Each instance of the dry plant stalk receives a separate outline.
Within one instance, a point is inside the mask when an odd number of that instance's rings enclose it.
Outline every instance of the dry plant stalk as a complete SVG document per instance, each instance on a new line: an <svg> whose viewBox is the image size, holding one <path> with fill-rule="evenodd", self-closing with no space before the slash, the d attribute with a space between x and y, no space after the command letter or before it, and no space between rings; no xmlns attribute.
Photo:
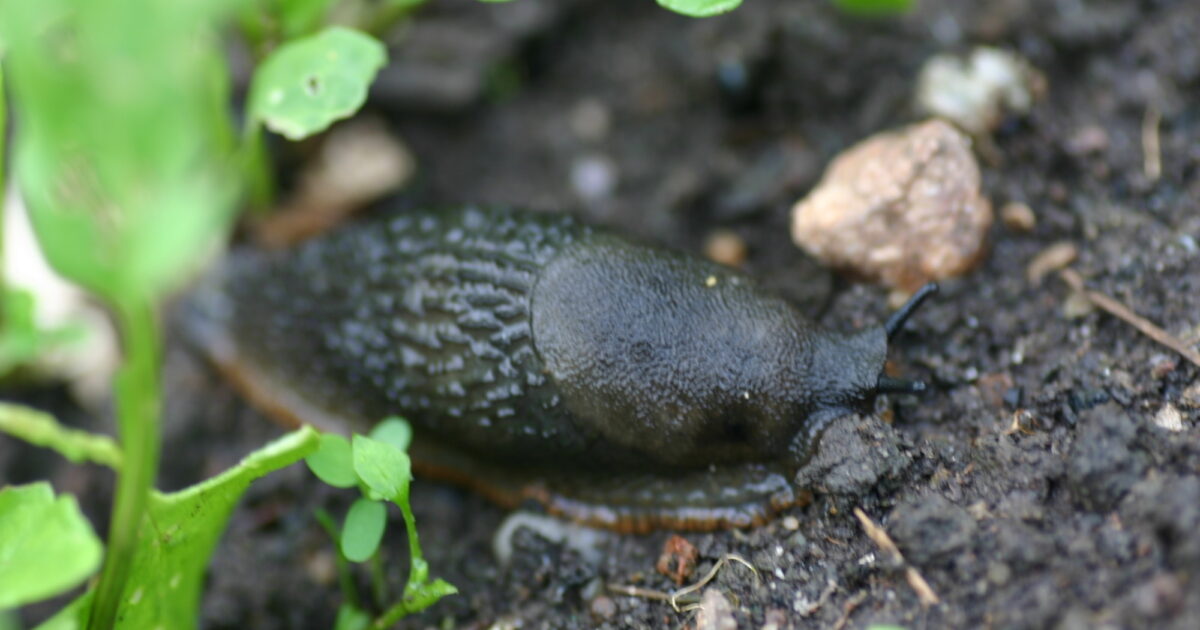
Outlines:
<svg viewBox="0 0 1200 630"><path fill-rule="evenodd" d="M859 520L867 536L882 550L892 556L897 563L905 566L905 573L906 579L923 606L928 606L940 603L940 600L928 583L915 568L908 564L903 555L884 529L872 521L861 508L856 507L853 512Z"/></svg>
<svg viewBox="0 0 1200 630"><path fill-rule="evenodd" d="M1074 269L1061 269L1059 275L1072 289L1080 293L1096 306L1131 325L1156 342L1176 352L1195 365L1200 366L1200 353L1194 350L1177 338L1148 320L1138 315L1125 305L1103 293L1085 288L1083 279Z"/></svg>

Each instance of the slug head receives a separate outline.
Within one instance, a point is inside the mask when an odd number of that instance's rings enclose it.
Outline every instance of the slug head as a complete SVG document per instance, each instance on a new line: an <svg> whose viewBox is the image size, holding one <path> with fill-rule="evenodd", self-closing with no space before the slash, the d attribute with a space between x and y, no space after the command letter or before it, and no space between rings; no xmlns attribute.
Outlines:
<svg viewBox="0 0 1200 630"><path fill-rule="evenodd" d="M817 337L813 351L814 369L810 370L809 390L813 398L815 422L810 424L822 425L824 419L855 412L869 412L877 393L919 393L926 389L925 383L889 377L881 372L886 359L887 347L903 327L905 322L927 298L937 292L938 286L933 282L922 287L880 327L871 328L849 335L831 333Z"/></svg>

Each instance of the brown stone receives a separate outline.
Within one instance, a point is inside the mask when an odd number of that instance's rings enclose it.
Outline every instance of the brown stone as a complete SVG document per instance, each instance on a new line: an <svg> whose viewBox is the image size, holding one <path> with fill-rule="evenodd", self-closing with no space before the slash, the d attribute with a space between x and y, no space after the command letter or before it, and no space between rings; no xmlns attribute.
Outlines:
<svg viewBox="0 0 1200 630"><path fill-rule="evenodd" d="M824 263L864 279L911 292L926 282L965 273L980 261L986 250L986 235L993 221L992 205L980 192L980 174L968 137L944 121L932 120L895 131L877 134L842 153L832 162L819 185L792 209L792 235L795 242Z"/></svg>

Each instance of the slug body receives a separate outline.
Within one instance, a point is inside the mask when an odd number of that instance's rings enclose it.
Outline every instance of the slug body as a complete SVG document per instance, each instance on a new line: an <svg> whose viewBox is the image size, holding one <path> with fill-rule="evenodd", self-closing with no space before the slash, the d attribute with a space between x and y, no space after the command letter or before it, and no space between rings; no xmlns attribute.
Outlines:
<svg viewBox="0 0 1200 630"><path fill-rule="evenodd" d="M534 497L558 514L631 532L663 527L702 529L756 524L798 500L790 478L809 457L824 426L839 415L868 410L881 381L889 334L881 326L846 335L818 328L783 299L764 292L742 273L683 254L637 245L564 216L466 208L446 211L415 211L349 227L286 252L243 252L233 256L197 295L188 318L191 334L240 389L277 419L329 429L365 431L388 415L404 415L417 429L412 451L418 470L467 483L506 506Z"/></svg>

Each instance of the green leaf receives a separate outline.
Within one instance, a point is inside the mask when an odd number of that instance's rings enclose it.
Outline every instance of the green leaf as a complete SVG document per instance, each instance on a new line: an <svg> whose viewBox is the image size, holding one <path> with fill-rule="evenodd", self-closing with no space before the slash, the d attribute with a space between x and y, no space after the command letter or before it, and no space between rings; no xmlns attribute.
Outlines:
<svg viewBox="0 0 1200 630"><path fill-rule="evenodd" d="M336 0L278 0L274 4L282 29L282 33L285 40L293 39L299 36L307 35L314 31L322 24L332 5Z"/></svg>
<svg viewBox="0 0 1200 630"><path fill-rule="evenodd" d="M404 419L397 416L391 416L376 425L369 434L371 438L391 445L406 452L412 438L412 428Z"/></svg>
<svg viewBox="0 0 1200 630"><path fill-rule="evenodd" d="M355 435L353 439L353 456L354 468L359 478L371 489L386 499L394 502L407 504L409 487L411 476L410 460L406 453L389 444L365 436Z"/></svg>
<svg viewBox="0 0 1200 630"><path fill-rule="evenodd" d="M13 369L30 362L57 346L78 342L84 337L85 331L81 326L72 325L49 329L40 328L36 322L34 296L26 290L5 287L0 294L2 314L0 318L0 377ZM4 179L0 172L0 180Z"/></svg>
<svg viewBox="0 0 1200 630"><path fill-rule="evenodd" d="M913 0L833 0L834 4L844 12L865 17L883 17L905 13L912 9Z"/></svg>
<svg viewBox="0 0 1200 630"><path fill-rule="evenodd" d="M25 486L10 486L0 490L0 610L30 603L56 595L76 586L95 572L101 561L102 545L71 495L61 495L56 499L49 483L41 482Z"/></svg>
<svg viewBox="0 0 1200 630"><path fill-rule="evenodd" d="M344 604L338 609L338 614L335 620L334 630L364 630L370 625L371 619L369 615L359 608L349 604Z"/></svg>
<svg viewBox="0 0 1200 630"><path fill-rule="evenodd" d="M116 629L170 628L174 630L187 630L196 627L198 606L206 572L213 551L227 523L229 516L250 483L259 477L299 461L317 448L320 434L310 427L304 427L272 442L250 454L234 467L217 476L178 492L166 494L152 492L147 512L139 530L138 545L120 601Z"/></svg>
<svg viewBox="0 0 1200 630"><path fill-rule="evenodd" d="M345 437L335 434L321 434L320 443L316 452L306 458L306 463L311 471L324 482L332 487L347 488L357 486L358 478L355 472L352 459L350 443Z"/></svg>
<svg viewBox="0 0 1200 630"><path fill-rule="evenodd" d="M35 628L35 630L81 630L87 626L94 597L94 590L88 590L79 596Z"/></svg>
<svg viewBox="0 0 1200 630"><path fill-rule="evenodd" d="M692 17L707 17L728 12L736 8L741 4L741 0L657 0L659 5L671 11Z"/></svg>
<svg viewBox="0 0 1200 630"><path fill-rule="evenodd" d="M373 556L380 544L386 524L386 504L360 497L351 507L344 522L341 534L341 549L344 556L353 562L362 562Z"/></svg>
<svg viewBox="0 0 1200 630"><path fill-rule="evenodd" d="M61 425L52 415L20 405L0 402L0 430L35 445L52 449L73 462L95 462L118 470L121 466L122 455L120 448L115 441L106 436L68 428Z"/></svg>
<svg viewBox="0 0 1200 630"><path fill-rule="evenodd" d="M321 33L290 42L277 49L257 70L252 81L250 112L270 129L293 140L299 140L323 130L335 121L352 115L365 102L368 88L376 73L387 61L386 50L382 43L366 34L343 27L329 27Z"/></svg>
<svg viewBox="0 0 1200 630"><path fill-rule="evenodd" d="M433 604L443 597L458 593L457 588L439 578L432 581L413 588L405 594L406 606L409 613L419 612Z"/></svg>
<svg viewBox="0 0 1200 630"><path fill-rule="evenodd" d="M154 3L133 3L120 0L6 2L0 31L9 47L6 65L12 104L19 117L14 149L16 169L34 228L47 259L61 274L112 301L150 300L176 285L227 228L232 217L235 188L232 123L228 114L229 81L222 43L212 26L229 9L230 1Z"/></svg>

